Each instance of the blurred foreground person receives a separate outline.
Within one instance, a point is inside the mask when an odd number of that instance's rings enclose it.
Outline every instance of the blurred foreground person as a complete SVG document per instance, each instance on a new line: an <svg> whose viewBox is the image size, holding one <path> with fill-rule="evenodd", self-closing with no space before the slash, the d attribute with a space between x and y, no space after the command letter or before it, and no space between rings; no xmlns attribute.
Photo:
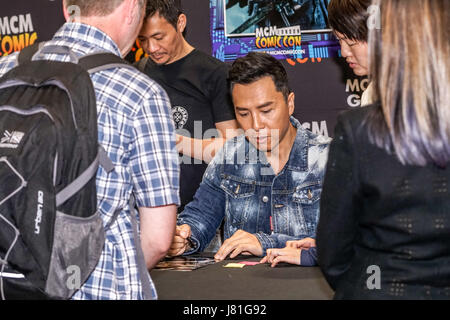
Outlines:
<svg viewBox="0 0 450 320"><path fill-rule="evenodd" d="M325 277L335 292L335 299L437 299L450 297L450 99L450 26L449 22L450 2L446 0L385 0L374 2L380 7L381 24L375 23L369 32L370 65L374 83L374 97L378 104L346 112L339 117L330 151L321 201L321 213L317 235L318 260Z"/></svg>
<svg viewBox="0 0 450 320"><path fill-rule="evenodd" d="M148 271L164 256L169 248L175 227L177 207L180 203L178 178L179 174L178 159L175 147L175 133L168 96L160 86L138 71L119 66L93 73L91 77L96 96L98 142L104 149L114 168L110 173L99 167L96 177L96 186L98 210L103 222L106 238L99 261L87 280L71 298L77 300L107 300L156 299L157 293ZM43 49L55 46L70 49L57 54L43 53L35 58L60 61L70 61L101 52L108 52L122 58L131 50L143 22L146 0L64 0L64 14L68 21L56 33L52 39L44 44ZM15 65L17 53L0 60L0 77ZM135 197L138 210L134 210L129 200L132 193ZM74 19L70 14L75 8L80 15ZM64 237L71 237L65 232Z"/></svg>

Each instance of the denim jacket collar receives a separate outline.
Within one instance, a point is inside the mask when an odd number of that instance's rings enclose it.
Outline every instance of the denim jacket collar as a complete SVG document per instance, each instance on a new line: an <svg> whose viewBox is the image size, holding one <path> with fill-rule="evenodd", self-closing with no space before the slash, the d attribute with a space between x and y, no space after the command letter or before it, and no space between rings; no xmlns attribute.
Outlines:
<svg viewBox="0 0 450 320"><path fill-rule="evenodd" d="M291 116L290 119L291 124L297 129L297 132L294 143L290 152L289 158L283 170L283 171L287 169L294 171L308 171L308 159L309 137L307 130L303 128L298 120ZM245 141L246 146L246 160L249 160L251 152L257 152L259 155L259 163L262 165L267 165L268 163L264 152L259 152L248 140L243 137Z"/></svg>
<svg viewBox="0 0 450 320"><path fill-rule="evenodd" d="M297 134L293 145L290 154L288 162L286 164L285 168L295 171L308 171L308 159L309 137L307 130L303 128L298 120L291 116L290 120L293 125L297 130Z"/></svg>

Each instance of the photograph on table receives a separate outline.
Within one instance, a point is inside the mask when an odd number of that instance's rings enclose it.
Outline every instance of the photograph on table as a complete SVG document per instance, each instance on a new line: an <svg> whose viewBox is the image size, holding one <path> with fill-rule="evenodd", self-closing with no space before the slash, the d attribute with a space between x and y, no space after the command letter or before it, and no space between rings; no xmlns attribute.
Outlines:
<svg viewBox="0 0 450 320"><path fill-rule="evenodd" d="M190 271L195 270L208 265L216 263L213 258L203 257L196 257L178 256L176 257L167 257L159 262L155 267L155 269L169 270L180 271Z"/></svg>

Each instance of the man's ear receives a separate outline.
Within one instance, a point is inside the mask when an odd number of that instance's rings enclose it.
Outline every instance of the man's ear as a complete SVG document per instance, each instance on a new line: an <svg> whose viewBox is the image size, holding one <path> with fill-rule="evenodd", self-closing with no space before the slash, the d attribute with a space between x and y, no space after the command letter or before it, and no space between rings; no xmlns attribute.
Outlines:
<svg viewBox="0 0 450 320"><path fill-rule="evenodd" d="M289 115L292 116L294 112L295 108L295 96L294 92L291 92L288 97L287 104L288 102Z"/></svg>
<svg viewBox="0 0 450 320"><path fill-rule="evenodd" d="M125 5L125 21L128 25L132 24L133 20L133 16L134 12L133 9L134 9L134 5L133 5L135 1L133 0L125 0L126 4Z"/></svg>
<svg viewBox="0 0 450 320"><path fill-rule="evenodd" d="M81 18L81 11L79 7L75 5L67 6L67 1L65 0L62 1L63 10L63 14L66 21L67 22L79 22L80 18Z"/></svg>
<svg viewBox="0 0 450 320"><path fill-rule="evenodd" d="M177 27L177 32L183 33L186 27L187 22L187 18L185 14L180 14L179 18L178 16Z"/></svg>
<svg viewBox="0 0 450 320"><path fill-rule="evenodd" d="M66 22L68 21L70 17L68 12L66 4L66 0L62 0L63 14L66 21Z"/></svg>
<svg viewBox="0 0 450 320"><path fill-rule="evenodd" d="M139 17L139 11L135 9L137 8L135 7L139 8L139 0L125 0L123 4L122 3L124 12L123 10L124 23L128 25L129 25L133 24L135 20Z"/></svg>

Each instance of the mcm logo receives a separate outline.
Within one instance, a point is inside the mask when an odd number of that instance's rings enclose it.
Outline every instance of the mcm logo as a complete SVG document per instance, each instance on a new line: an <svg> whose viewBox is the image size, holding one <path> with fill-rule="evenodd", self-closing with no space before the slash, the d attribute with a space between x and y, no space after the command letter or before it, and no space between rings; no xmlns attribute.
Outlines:
<svg viewBox="0 0 450 320"><path fill-rule="evenodd" d="M25 134L22 132L17 131L9 132L7 129L4 133L4 138L3 136L0 140L0 148L7 148L16 149L19 145L23 138Z"/></svg>

